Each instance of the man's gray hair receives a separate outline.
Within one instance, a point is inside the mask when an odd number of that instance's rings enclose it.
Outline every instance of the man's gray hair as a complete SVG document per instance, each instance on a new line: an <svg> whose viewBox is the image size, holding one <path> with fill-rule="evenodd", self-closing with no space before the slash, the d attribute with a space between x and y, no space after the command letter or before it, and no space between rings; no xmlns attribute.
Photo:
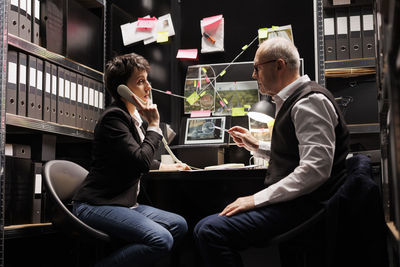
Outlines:
<svg viewBox="0 0 400 267"><path fill-rule="evenodd" d="M281 58L285 61L289 69L294 70L299 70L300 64L300 58L299 53L295 45L289 40L282 37L275 37L268 39L260 44L261 49L260 53L261 52L260 56L265 59L269 59L269 60Z"/></svg>

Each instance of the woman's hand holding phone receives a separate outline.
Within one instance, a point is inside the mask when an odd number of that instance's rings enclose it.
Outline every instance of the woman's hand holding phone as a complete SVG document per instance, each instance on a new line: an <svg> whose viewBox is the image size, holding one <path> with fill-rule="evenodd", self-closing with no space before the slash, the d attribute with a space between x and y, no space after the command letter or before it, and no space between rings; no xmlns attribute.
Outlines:
<svg viewBox="0 0 400 267"><path fill-rule="evenodd" d="M151 98L146 101L144 101L137 96L133 93L132 92L131 97L134 102L133 104L135 105L140 115L144 117L147 121L149 124L149 126L154 126L159 127L160 119L159 113L157 107L157 105L152 103Z"/></svg>

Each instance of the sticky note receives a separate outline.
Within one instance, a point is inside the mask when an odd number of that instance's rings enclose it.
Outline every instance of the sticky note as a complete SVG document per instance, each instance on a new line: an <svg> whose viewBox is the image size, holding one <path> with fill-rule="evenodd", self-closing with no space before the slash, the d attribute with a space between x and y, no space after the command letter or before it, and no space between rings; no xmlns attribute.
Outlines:
<svg viewBox="0 0 400 267"><path fill-rule="evenodd" d="M244 116L246 114L244 108L245 107L240 107L238 108L232 108L232 116Z"/></svg>
<svg viewBox="0 0 400 267"><path fill-rule="evenodd" d="M209 110L201 110L197 111L191 111L190 116L191 117L209 117L211 115L211 111Z"/></svg>
<svg viewBox="0 0 400 267"><path fill-rule="evenodd" d="M201 23L203 26L204 31L211 32L215 31L217 27L218 27L222 20L223 16L224 15L215 15L217 16L207 17L202 19Z"/></svg>
<svg viewBox="0 0 400 267"><path fill-rule="evenodd" d="M272 31L276 31L279 30L279 26L272 26L271 29Z"/></svg>
<svg viewBox="0 0 400 267"><path fill-rule="evenodd" d="M226 72L226 70L224 70L218 75L222 77Z"/></svg>
<svg viewBox="0 0 400 267"><path fill-rule="evenodd" d="M223 102L224 100L225 104L228 104L228 100L227 102L226 98L223 98Z"/></svg>
<svg viewBox="0 0 400 267"><path fill-rule="evenodd" d="M177 58L183 60L197 60L198 53L198 49L179 49L177 53L176 59Z"/></svg>
<svg viewBox="0 0 400 267"><path fill-rule="evenodd" d="M191 105L192 105L201 97L196 93L198 92L193 92L190 96L186 98L186 101Z"/></svg>
<svg viewBox="0 0 400 267"><path fill-rule="evenodd" d="M205 73L207 73L207 70L203 67L202 66L202 71Z"/></svg>
<svg viewBox="0 0 400 267"><path fill-rule="evenodd" d="M154 17L150 18L145 18L146 17L142 18L138 18L138 21L136 27L139 30L152 30L156 24L157 20L158 19Z"/></svg>
<svg viewBox="0 0 400 267"><path fill-rule="evenodd" d="M248 45L244 45L242 48L242 50L246 50L248 47Z"/></svg>
<svg viewBox="0 0 400 267"><path fill-rule="evenodd" d="M168 90L165 92L168 94L172 94L172 92Z"/></svg>
<svg viewBox="0 0 400 267"><path fill-rule="evenodd" d="M208 77L206 76L205 75L205 79L207 83L210 83L210 81Z"/></svg>
<svg viewBox="0 0 400 267"><path fill-rule="evenodd" d="M225 105L223 101L221 100L219 100L220 105L223 107L225 107Z"/></svg>
<svg viewBox="0 0 400 267"><path fill-rule="evenodd" d="M203 91L200 95L201 98L205 93L206 95L206 91Z"/></svg>
<svg viewBox="0 0 400 267"><path fill-rule="evenodd" d="M161 43L169 41L168 40L168 31L161 31L157 33L157 43Z"/></svg>
<svg viewBox="0 0 400 267"><path fill-rule="evenodd" d="M258 30L258 35L259 39L264 39L268 38L268 28L262 28Z"/></svg>

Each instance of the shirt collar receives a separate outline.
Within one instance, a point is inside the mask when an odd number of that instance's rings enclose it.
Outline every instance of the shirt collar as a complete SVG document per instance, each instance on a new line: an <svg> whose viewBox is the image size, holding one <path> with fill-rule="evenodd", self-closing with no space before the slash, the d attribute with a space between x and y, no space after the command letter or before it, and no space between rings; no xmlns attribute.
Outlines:
<svg viewBox="0 0 400 267"><path fill-rule="evenodd" d="M282 89L279 93L272 97L276 104L276 115L277 115L280 108L285 100L298 88L305 83L310 81L310 78L307 76L309 75L303 75Z"/></svg>
<svg viewBox="0 0 400 267"><path fill-rule="evenodd" d="M141 127L142 123L143 125L143 120L142 120L140 115L137 109L135 109L133 118L134 122L137 127Z"/></svg>

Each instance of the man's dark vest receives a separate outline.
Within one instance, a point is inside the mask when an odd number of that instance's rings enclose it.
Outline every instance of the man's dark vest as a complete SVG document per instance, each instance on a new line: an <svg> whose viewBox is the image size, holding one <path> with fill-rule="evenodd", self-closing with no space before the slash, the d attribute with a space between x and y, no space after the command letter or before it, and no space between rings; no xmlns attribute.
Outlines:
<svg viewBox="0 0 400 267"><path fill-rule="evenodd" d="M349 133L341 112L332 94L326 89L314 82L310 81L299 87L283 104L277 115L274 126L272 135L270 159L265 184L270 185L282 179L291 173L299 164L300 160L298 147L299 143L296 136L294 124L291 118L291 112L294 105L301 99L313 93L322 93L332 102L338 116L338 124L335 128L335 134L336 138L335 142L336 146L334 156L332 169L330 177L325 183L310 194L313 199L323 200L332 195L343 181L346 175L345 166L345 160L348 153L349 143Z"/></svg>

